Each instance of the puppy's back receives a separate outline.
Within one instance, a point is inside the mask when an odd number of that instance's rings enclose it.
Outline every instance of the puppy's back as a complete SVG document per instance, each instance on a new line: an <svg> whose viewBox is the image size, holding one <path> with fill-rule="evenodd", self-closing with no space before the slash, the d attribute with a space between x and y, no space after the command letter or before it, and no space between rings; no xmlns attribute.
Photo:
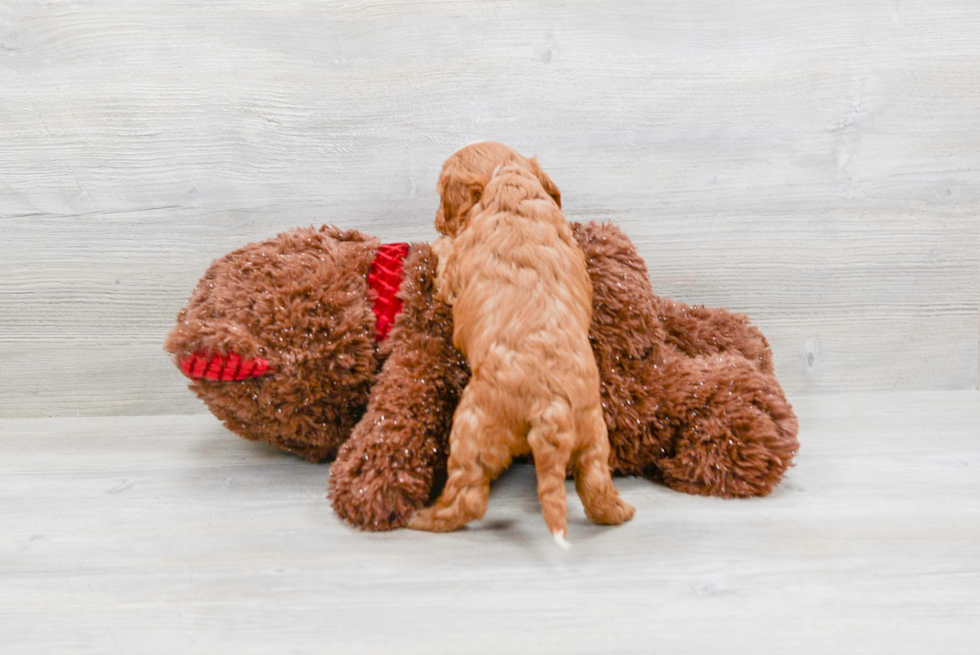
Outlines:
<svg viewBox="0 0 980 655"><path fill-rule="evenodd" d="M455 240L453 260L446 273L454 280L456 301L454 306L455 340L474 366L492 343L517 352L525 352L543 360L567 357L570 353L590 348L587 341L591 315L592 288L583 253L560 209L535 176L524 167L509 164L497 169L483 192L478 211Z"/></svg>

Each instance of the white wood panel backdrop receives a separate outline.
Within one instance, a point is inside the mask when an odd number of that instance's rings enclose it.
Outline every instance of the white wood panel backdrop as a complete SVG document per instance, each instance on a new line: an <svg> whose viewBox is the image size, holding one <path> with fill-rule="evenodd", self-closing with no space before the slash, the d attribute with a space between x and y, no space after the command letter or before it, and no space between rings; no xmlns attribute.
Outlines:
<svg viewBox="0 0 980 655"><path fill-rule="evenodd" d="M662 294L748 312L772 340L780 376L790 392L971 388L977 384L980 262L980 4L973 0L868 1L684 0L673 2L375 2L2 0L0 15L0 417L204 412L160 348L175 314L212 257L291 226L328 222L365 229L387 240L431 238L437 172L443 159L464 143L490 137L538 155L562 189L570 219L614 219L635 239Z"/></svg>

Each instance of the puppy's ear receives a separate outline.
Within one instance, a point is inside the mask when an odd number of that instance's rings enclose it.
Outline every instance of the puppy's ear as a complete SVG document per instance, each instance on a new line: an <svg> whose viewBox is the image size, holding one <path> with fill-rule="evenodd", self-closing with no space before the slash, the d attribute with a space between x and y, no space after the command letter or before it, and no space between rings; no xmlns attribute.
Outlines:
<svg viewBox="0 0 980 655"><path fill-rule="evenodd" d="M530 161L531 169L542 185L545 190L555 201L559 208L561 208L561 193L557 186L543 170L534 156Z"/></svg>
<svg viewBox="0 0 980 655"><path fill-rule="evenodd" d="M474 178L456 178L446 183L443 191L441 208L437 213L435 226L438 231L449 236L455 236L462 227L463 223L472 207L481 200L484 184Z"/></svg>

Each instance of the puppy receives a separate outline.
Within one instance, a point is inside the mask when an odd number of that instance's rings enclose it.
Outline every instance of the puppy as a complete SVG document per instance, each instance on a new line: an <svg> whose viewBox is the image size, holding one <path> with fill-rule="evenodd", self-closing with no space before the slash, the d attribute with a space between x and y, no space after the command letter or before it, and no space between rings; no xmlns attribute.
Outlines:
<svg viewBox="0 0 980 655"><path fill-rule="evenodd" d="M584 257L561 211L559 190L535 162L498 143L481 143L456 152L446 163L438 184L443 203L436 217L436 228L450 239L440 239L435 249L440 258L439 293L453 305L454 343L467 358L473 373L453 416L446 487L435 504L416 513L409 521L409 528L449 532L485 515L491 481L506 469L514 456L533 453L543 518L559 545L567 546L565 479L569 463L587 516L600 524L619 524L633 517L635 509L621 500L613 485L608 465L609 443L601 406L599 375L588 337L591 320L592 289Z"/></svg>

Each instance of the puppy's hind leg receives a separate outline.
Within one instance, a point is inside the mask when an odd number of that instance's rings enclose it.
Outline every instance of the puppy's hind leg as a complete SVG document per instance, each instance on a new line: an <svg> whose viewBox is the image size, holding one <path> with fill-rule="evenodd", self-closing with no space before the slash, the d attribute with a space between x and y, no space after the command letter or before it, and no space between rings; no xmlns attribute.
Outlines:
<svg viewBox="0 0 980 655"><path fill-rule="evenodd" d="M571 454L574 436L571 430L573 424L570 409L565 403L556 403L549 407L538 419L532 420L527 440L532 453L536 470L538 493L544 520L559 546L567 548L567 502L565 488L566 471Z"/></svg>
<svg viewBox="0 0 980 655"><path fill-rule="evenodd" d="M584 414L579 427L580 448L574 455L573 468L576 490L583 504L586 515L598 524L617 525L629 520L634 516L636 509L621 499L613 484L608 463L610 449L607 430L602 414L601 409L597 407Z"/></svg>
<svg viewBox="0 0 980 655"><path fill-rule="evenodd" d="M448 478L442 493L434 504L415 513L409 520L407 526L412 529L436 532L448 532L461 528L469 522L482 518L487 509L490 484L507 466L511 459L510 445L514 438L513 434L490 420L476 405L473 379L464 391L454 417L450 440L450 454L447 465Z"/></svg>

